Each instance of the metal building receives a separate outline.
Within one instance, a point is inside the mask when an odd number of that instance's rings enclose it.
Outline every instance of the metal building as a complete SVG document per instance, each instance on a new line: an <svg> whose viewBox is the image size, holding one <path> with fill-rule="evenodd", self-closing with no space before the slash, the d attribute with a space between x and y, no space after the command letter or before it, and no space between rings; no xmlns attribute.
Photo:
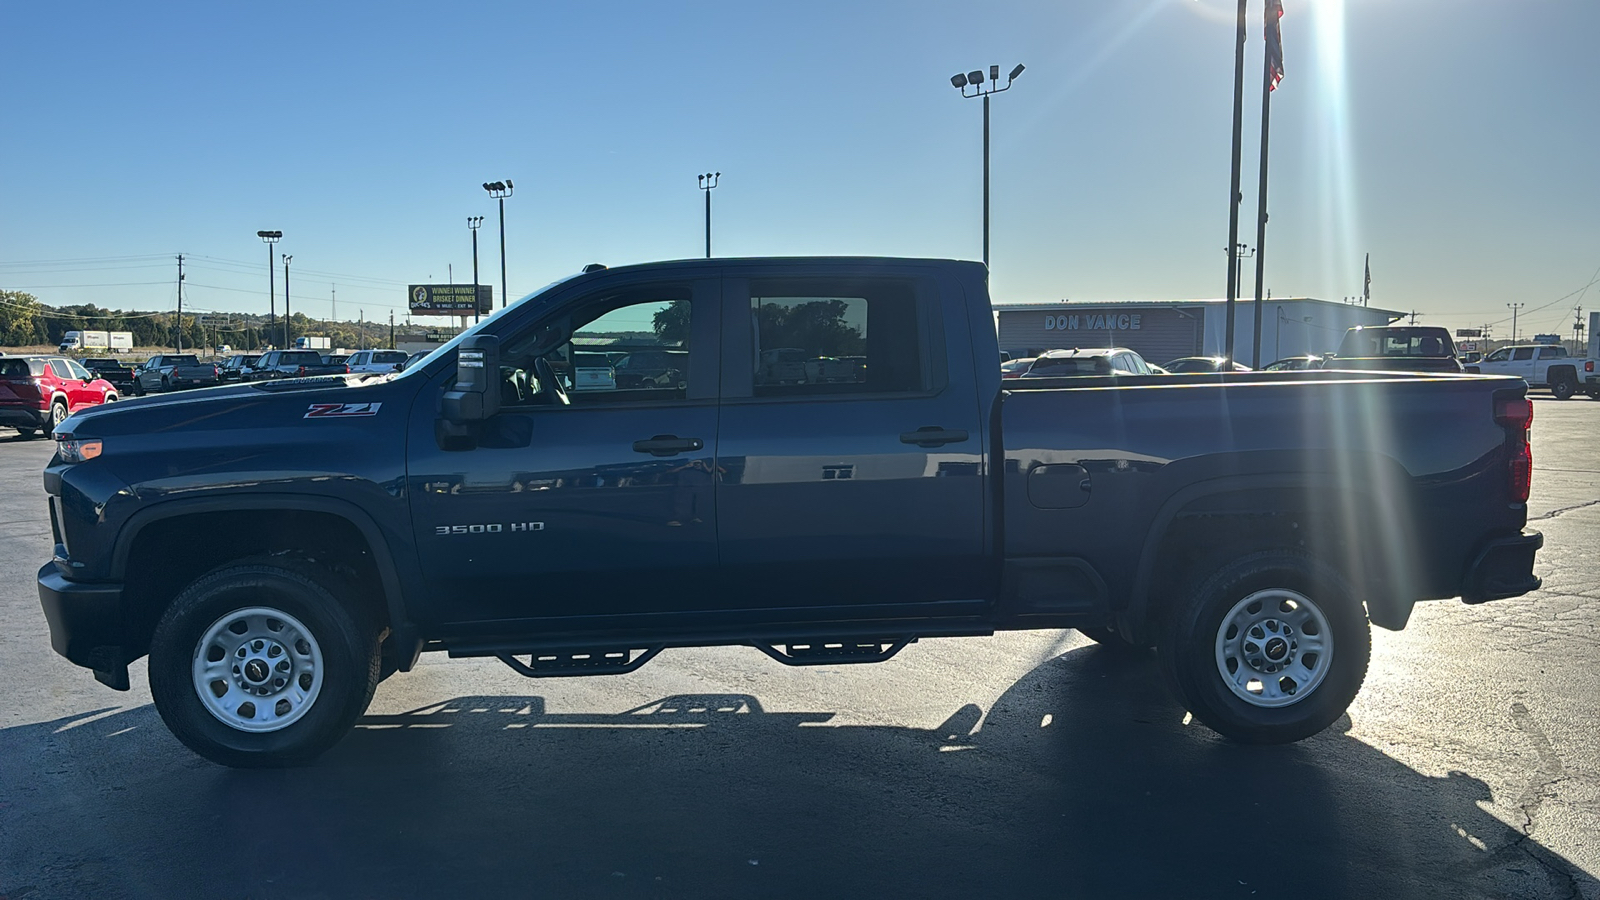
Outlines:
<svg viewBox="0 0 1600 900"><path fill-rule="evenodd" d="M1222 355L1225 346L1226 300L1187 300L1179 301L1132 301L995 304L999 344L1007 352L1116 346L1130 348L1157 365L1185 356ZM1235 305L1235 359L1254 368L1284 357L1332 352L1350 327L1392 324L1406 313L1309 298L1276 298L1263 301L1262 360L1253 359L1254 300L1240 300Z"/></svg>

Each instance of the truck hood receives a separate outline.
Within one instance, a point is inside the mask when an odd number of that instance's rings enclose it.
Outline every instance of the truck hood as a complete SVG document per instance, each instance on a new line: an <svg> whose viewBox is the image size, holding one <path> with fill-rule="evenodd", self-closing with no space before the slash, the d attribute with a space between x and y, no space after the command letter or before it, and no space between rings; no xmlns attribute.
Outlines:
<svg viewBox="0 0 1600 900"><path fill-rule="evenodd" d="M209 418L249 406L306 405L320 401L344 403L371 402L367 395L379 392L395 379L391 374L351 374L282 379L210 387L146 396L87 408L72 414L57 428L58 432L77 436L128 433L179 426L183 422Z"/></svg>

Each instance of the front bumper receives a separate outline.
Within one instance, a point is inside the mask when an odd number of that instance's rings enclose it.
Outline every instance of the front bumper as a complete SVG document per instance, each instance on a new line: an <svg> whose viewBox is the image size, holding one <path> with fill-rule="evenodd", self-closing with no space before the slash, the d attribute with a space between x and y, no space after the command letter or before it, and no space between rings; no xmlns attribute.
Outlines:
<svg viewBox="0 0 1600 900"><path fill-rule="evenodd" d="M19 406L0 407L0 426L4 426L43 429L48 423L48 410L41 410Z"/></svg>
<svg viewBox="0 0 1600 900"><path fill-rule="evenodd" d="M1480 550L1469 567L1463 588L1462 597L1465 603L1474 604L1524 595L1538 589L1543 580L1533 574L1534 560L1544 541L1540 532L1524 529L1520 534L1493 540Z"/></svg>
<svg viewBox="0 0 1600 900"><path fill-rule="evenodd" d="M55 563L51 561L39 571L37 580L42 608L50 629L52 649L73 663L93 670L97 680L117 690L128 690L127 651L124 645L125 625L122 601L123 586L119 583L83 583L70 581L63 577Z"/></svg>

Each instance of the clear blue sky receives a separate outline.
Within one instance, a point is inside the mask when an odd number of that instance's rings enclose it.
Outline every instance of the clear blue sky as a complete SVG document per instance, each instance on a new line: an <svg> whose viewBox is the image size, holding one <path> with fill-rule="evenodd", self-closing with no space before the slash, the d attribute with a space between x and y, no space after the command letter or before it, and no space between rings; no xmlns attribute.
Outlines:
<svg viewBox="0 0 1600 900"><path fill-rule="evenodd" d="M947 79L956 71L1026 63L1027 72L993 104L993 294L998 301L1208 298L1224 294L1233 20L1228 0L918 3L250 4L6 4L0 177L0 287L27 289L46 302L170 309L175 253L193 256L187 302L196 308L265 311L265 251L255 231L280 228L293 259L295 308L322 317L337 283L340 319L403 310L405 282L471 280L468 215L483 214L481 280L499 282L495 209L479 184L511 177L517 190L507 203L509 283L517 296L595 261L614 264L701 255L702 209L695 173L724 172L714 199L717 255L862 254L980 257L981 104L960 98ZM1423 311L1423 322L1460 326L1507 318L1506 302L1527 302L1523 332L1570 327L1573 297L1600 270L1600 52L1600 4L1585 0L1284 0L1287 76L1275 98L1266 285L1276 294L1338 298L1360 292L1362 253L1372 252L1374 305ZM1241 239L1254 244L1261 0L1251 0ZM89 265L47 260L139 257ZM1584 303L1600 309L1600 284Z"/></svg>

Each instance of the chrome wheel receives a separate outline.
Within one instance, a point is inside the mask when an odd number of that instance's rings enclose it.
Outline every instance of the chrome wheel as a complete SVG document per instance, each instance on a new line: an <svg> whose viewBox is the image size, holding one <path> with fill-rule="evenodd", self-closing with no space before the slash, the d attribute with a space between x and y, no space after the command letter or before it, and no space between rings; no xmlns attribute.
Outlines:
<svg viewBox="0 0 1600 900"><path fill-rule="evenodd" d="M229 612L211 625L195 646L192 670L194 690L208 712L227 726L241 731L261 733L282 730L301 718L314 705L323 684L324 663L322 652L310 630L295 617L269 607L255 607Z"/></svg>
<svg viewBox="0 0 1600 900"><path fill-rule="evenodd" d="M1312 694L1326 677L1332 665L1333 635L1326 616L1314 602L1301 593L1286 589L1269 589L1253 593L1236 603L1222 619L1215 640L1215 657L1218 670L1230 690L1246 703L1263 708L1285 707L1301 701Z"/></svg>
<svg viewBox="0 0 1600 900"><path fill-rule="evenodd" d="M66 405L62 403L56 403L52 405L51 414L51 422L52 430L68 417L68 413Z"/></svg>

